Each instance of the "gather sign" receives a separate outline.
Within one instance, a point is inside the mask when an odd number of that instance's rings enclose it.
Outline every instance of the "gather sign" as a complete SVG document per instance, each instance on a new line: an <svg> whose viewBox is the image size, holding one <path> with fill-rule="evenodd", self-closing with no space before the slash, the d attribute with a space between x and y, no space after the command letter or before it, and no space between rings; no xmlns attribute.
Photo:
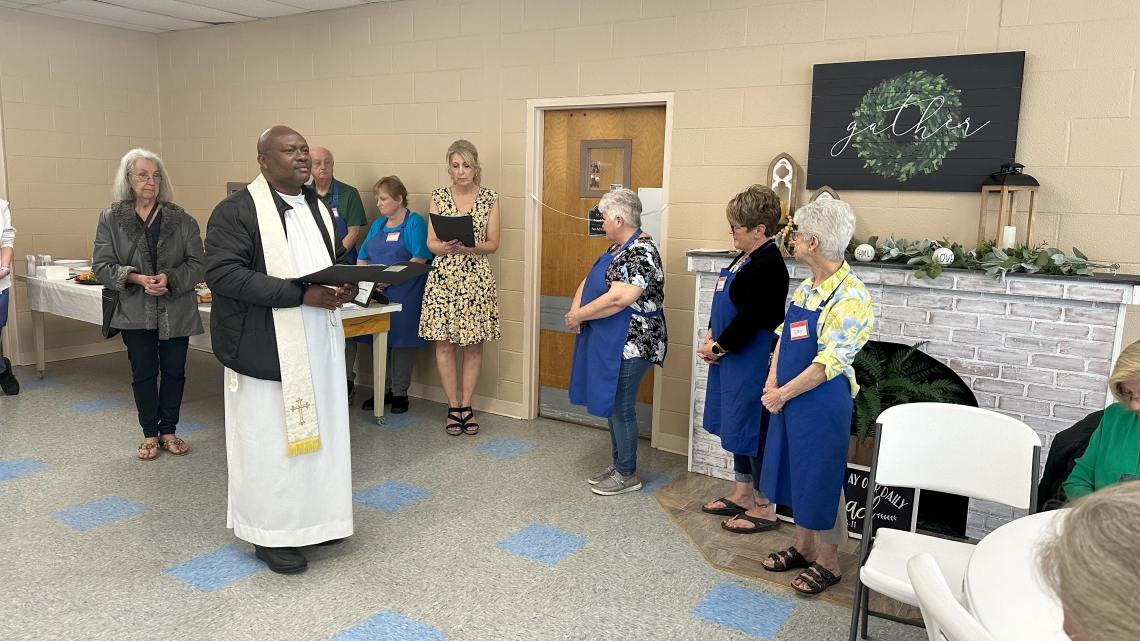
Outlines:
<svg viewBox="0 0 1140 641"><path fill-rule="evenodd" d="M827 185L835 189L951 191L978 191L984 178L1015 158L1025 52L1001 53L826 64L814 65L807 188L814 189Z"/></svg>

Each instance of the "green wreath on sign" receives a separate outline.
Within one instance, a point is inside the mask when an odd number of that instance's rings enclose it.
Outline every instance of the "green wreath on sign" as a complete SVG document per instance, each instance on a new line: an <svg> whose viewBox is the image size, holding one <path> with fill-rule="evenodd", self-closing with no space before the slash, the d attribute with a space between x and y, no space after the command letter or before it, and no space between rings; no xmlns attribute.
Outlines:
<svg viewBox="0 0 1140 641"><path fill-rule="evenodd" d="M903 182L921 172L927 174L938 170L948 153L954 150L964 136L962 127L946 125L961 122L961 91L948 83L944 76L918 70L905 73L883 81L865 94L860 105L853 114L855 134L850 143L865 163L864 167L876 174ZM890 124L891 114L914 108L927 112L927 116L919 125L900 132Z"/></svg>

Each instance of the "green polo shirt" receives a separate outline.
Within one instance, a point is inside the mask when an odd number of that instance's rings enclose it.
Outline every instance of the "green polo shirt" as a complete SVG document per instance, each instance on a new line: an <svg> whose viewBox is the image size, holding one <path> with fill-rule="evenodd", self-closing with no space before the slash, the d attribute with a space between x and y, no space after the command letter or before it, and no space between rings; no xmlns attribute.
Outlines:
<svg viewBox="0 0 1140 641"><path fill-rule="evenodd" d="M359 226L367 226L368 222L363 204L358 190L352 186L339 181L334 178L327 194L319 196L332 214L333 202L333 185L338 185L338 215L343 219L348 227ZM315 183L310 185L315 189Z"/></svg>
<svg viewBox="0 0 1140 641"><path fill-rule="evenodd" d="M1069 477L1063 484L1063 488L1070 501L1120 481L1122 474L1140 475L1140 416L1117 401L1106 408L1100 424L1091 437L1084 455L1079 458Z"/></svg>

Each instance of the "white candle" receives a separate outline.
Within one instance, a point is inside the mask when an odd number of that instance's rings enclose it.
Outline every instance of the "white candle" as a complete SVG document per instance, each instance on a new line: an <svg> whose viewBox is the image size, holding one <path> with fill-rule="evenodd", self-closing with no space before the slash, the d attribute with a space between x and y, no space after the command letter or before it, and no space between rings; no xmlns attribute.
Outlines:
<svg viewBox="0 0 1140 641"><path fill-rule="evenodd" d="M1015 248L1016 244L1016 226L1005 226L1003 229L1003 237L1001 247L1002 249L1011 248Z"/></svg>

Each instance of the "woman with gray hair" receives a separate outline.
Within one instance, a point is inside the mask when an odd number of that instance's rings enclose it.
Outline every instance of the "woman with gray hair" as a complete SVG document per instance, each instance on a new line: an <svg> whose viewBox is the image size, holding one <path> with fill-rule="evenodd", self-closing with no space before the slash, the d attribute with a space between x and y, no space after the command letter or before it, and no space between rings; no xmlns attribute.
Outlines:
<svg viewBox="0 0 1140 641"><path fill-rule="evenodd" d="M1057 530L1042 542L1038 552L1039 569L1046 585L1058 595L1063 611L1063 629L1073 641L1134 641L1140 638L1140 482L1132 481L1111 486L1080 498L1056 520Z"/></svg>
<svg viewBox="0 0 1140 641"><path fill-rule="evenodd" d="M154 460L160 447L177 457L188 453L188 445L175 435L185 381L185 366L189 336L204 333L195 298L195 285L204 279L203 250L199 226L195 219L171 201L173 192L160 157L144 149L132 149L122 159L114 180L113 193L116 202L101 213L95 237L92 269L101 284L120 293L110 324L115 333L121 332L132 369L132 386L144 440L136 450L139 460Z"/></svg>
<svg viewBox="0 0 1140 641"><path fill-rule="evenodd" d="M763 405L772 413L762 466L761 491L774 503L791 506L796 525L796 545L770 555L761 562L768 571L779 572L806 567L791 584L798 592L818 595L841 579L837 555L838 545L847 539L847 520L843 489L853 404L858 388L852 364L856 355L870 337L874 321L869 293L844 259L844 252L855 230L855 215L847 203L837 200L820 200L799 209L785 233L793 244L795 259L809 267L813 276L798 286L781 327L775 331L778 339L762 398Z"/></svg>
<svg viewBox="0 0 1140 641"><path fill-rule="evenodd" d="M628 188L606 193L597 206L602 215L606 238L613 243L597 260L577 290L570 310L565 317L566 326L576 334L569 388L570 403L586 405L589 414L608 418L612 447L612 464L588 480L594 493L606 496L639 490L642 484L636 472L636 457L639 434L635 410L637 392L645 375L654 364L662 364L666 353L667 335L663 313L664 273L659 253L649 236L640 229L642 205L637 195Z"/></svg>

